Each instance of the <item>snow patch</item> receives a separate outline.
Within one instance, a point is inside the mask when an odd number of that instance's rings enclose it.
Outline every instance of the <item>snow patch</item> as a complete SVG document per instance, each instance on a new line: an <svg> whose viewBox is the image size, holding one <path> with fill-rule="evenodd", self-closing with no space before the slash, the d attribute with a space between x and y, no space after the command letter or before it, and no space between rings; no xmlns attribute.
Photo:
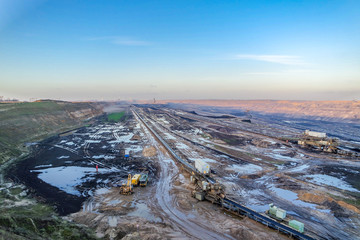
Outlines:
<svg viewBox="0 0 360 240"><path fill-rule="evenodd" d="M176 140L176 138L175 137L168 133L164 133L164 134L168 140Z"/></svg>
<svg viewBox="0 0 360 240"><path fill-rule="evenodd" d="M301 172L310 167L308 166L310 165L304 164L306 165L303 165L293 168L290 170L288 171L291 172Z"/></svg>
<svg viewBox="0 0 360 240"><path fill-rule="evenodd" d="M297 162L302 160L299 160L301 159L286 156L280 155L282 154L270 153L272 154L267 154L268 156L278 160L293 161Z"/></svg>
<svg viewBox="0 0 360 240"><path fill-rule="evenodd" d="M114 133L115 138L117 139L109 142L110 144L115 143L122 143L120 142L128 143L132 143L136 142L131 140L131 138L135 135L132 133L130 133L126 135L120 136L119 135Z"/></svg>
<svg viewBox="0 0 360 240"><path fill-rule="evenodd" d="M49 164L45 165L39 165L34 168L45 168L53 166L51 165L53 164Z"/></svg>
<svg viewBox="0 0 360 240"><path fill-rule="evenodd" d="M176 147L179 149L186 149L190 148L186 145L180 142L178 142L177 144L176 142Z"/></svg>
<svg viewBox="0 0 360 240"><path fill-rule="evenodd" d="M241 174L253 174L257 172L262 170L262 167L252 164L238 165L240 164L235 164L228 166L225 170L231 171L235 171Z"/></svg>
<svg viewBox="0 0 360 240"><path fill-rule="evenodd" d="M84 142L89 143L99 143L102 141L98 140L87 140Z"/></svg>
<svg viewBox="0 0 360 240"><path fill-rule="evenodd" d="M115 157L116 156L101 155L95 155L91 157L94 159L106 159L104 160L114 159Z"/></svg>

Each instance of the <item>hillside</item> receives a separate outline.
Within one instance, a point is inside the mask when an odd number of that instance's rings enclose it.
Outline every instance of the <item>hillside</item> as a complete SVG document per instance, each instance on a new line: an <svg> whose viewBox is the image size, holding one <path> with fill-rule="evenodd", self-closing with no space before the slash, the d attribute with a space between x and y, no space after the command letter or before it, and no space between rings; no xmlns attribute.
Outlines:
<svg viewBox="0 0 360 240"><path fill-rule="evenodd" d="M84 102L76 103L49 100L47 101L16 103L0 103L0 164L14 157L17 157L27 150L23 145L28 142L38 141L54 134L81 126L87 120L98 115L102 114L102 109L101 104Z"/></svg>
<svg viewBox="0 0 360 240"><path fill-rule="evenodd" d="M228 107L259 112L275 114L282 114L294 117L307 117L327 119L339 119L347 121L356 122L360 121L360 101L292 101L270 100L163 100L156 103L174 103L195 104L209 106L224 107Z"/></svg>

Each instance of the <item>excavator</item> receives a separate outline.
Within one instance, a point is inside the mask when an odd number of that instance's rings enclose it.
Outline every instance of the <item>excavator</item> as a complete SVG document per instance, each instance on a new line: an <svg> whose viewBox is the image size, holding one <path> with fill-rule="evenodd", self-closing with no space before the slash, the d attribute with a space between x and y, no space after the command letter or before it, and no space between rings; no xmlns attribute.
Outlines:
<svg viewBox="0 0 360 240"><path fill-rule="evenodd" d="M132 188L132 178L130 173L128 176L127 182L126 184L122 184L122 186L120 186L120 192L118 193L125 195L131 195L133 193Z"/></svg>

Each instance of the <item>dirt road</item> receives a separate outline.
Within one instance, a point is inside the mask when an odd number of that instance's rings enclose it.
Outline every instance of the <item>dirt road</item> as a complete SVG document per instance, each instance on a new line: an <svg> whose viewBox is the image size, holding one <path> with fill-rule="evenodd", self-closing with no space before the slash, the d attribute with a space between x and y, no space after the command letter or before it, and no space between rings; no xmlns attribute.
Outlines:
<svg viewBox="0 0 360 240"><path fill-rule="evenodd" d="M158 156L160 167L161 165L160 178L156 187L155 202L156 210L160 212L162 218L169 222L173 227L182 232L188 237L194 239L234 239L234 238L226 234L217 233L205 226L206 222L206 219L202 219L193 215L180 210L176 206L175 198L171 194L173 187L174 189L173 183L180 173L178 167L169 155L160 150L159 145L154 138L138 118L137 120L142 126L148 138L158 151Z"/></svg>

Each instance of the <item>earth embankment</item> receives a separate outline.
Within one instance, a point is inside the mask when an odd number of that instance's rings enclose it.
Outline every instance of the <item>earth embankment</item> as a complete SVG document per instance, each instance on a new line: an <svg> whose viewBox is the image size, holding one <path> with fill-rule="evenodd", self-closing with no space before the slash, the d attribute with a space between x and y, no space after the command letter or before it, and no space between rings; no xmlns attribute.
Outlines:
<svg viewBox="0 0 360 240"><path fill-rule="evenodd" d="M75 103L49 100L49 101L14 103L0 103L0 163L3 163L11 159L19 156L26 151L25 143L40 140L60 132L69 130L80 126L84 124L84 122L103 113L102 105L98 103L82 102Z"/></svg>

